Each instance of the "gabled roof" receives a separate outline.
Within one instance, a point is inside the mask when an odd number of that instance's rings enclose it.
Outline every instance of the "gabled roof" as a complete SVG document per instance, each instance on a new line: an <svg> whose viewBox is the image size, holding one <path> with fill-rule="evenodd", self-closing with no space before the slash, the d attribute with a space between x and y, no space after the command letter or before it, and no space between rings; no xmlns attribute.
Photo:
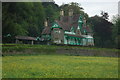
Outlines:
<svg viewBox="0 0 120 80"><path fill-rule="evenodd" d="M36 38L35 37L23 36L15 36L16 39L25 40L36 40Z"/></svg>
<svg viewBox="0 0 120 80"><path fill-rule="evenodd" d="M44 28L42 32L42 34L50 34L50 27L52 26L48 26Z"/></svg>
<svg viewBox="0 0 120 80"><path fill-rule="evenodd" d="M55 20L55 21L62 29L66 31L70 31L73 26L74 28L75 32L78 26L78 19L79 21L80 14L75 14L77 15L73 15L72 18L72 23L69 22L70 17L68 16L64 16L62 21L58 20ZM49 27L45 27L42 33L43 34L50 34L50 28L53 26L51 25L47 26ZM88 32L92 32L92 29L91 31L90 27L87 26L82 28L84 29Z"/></svg>
<svg viewBox="0 0 120 80"><path fill-rule="evenodd" d="M72 20L73 22L77 22L79 18L80 14L77 14L72 16ZM63 22L68 23L69 23L69 18L71 17L67 16L64 16L63 18Z"/></svg>
<svg viewBox="0 0 120 80"><path fill-rule="evenodd" d="M43 29L41 34L43 35L44 34L50 34L51 32L50 31L52 24L48 22L48 26L46 26L48 27L44 26L44 29Z"/></svg>
<svg viewBox="0 0 120 80"><path fill-rule="evenodd" d="M69 24L67 24L67 23L56 20L56 23L64 30L69 31L70 29Z"/></svg>
<svg viewBox="0 0 120 80"><path fill-rule="evenodd" d="M88 26L82 28L84 29L89 33L93 32L92 31L92 29Z"/></svg>

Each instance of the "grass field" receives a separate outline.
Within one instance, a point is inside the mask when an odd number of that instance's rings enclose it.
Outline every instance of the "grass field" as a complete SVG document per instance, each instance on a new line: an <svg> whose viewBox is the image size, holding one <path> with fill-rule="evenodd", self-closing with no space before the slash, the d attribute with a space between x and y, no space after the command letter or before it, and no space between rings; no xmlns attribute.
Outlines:
<svg viewBox="0 0 120 80"><path fill-rule="evenodd" d="M93 57L75 56L57 55L32 55L30 56L4 56L2 59L2 77L5 78L118 78L118 58L106 57Z"/></svg>

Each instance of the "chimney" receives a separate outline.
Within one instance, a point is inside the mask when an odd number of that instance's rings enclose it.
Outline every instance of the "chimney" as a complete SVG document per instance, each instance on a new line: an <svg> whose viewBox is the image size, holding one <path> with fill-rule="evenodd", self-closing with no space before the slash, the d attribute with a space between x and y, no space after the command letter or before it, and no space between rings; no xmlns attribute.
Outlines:
<svg viewBox="0 0 120 80"><path fill-rule="evenodd" d="M64 16L64 12L63 9L61 9L60 14L60 16Z"/></svg>
<svg viewBox="0 0 120 80"><path fill-rule="evenodd" d="M69 13L69 20L68 20L70 24L72 23L73 11L74 10L70 9L68 15Z"/></svg>
<svg viewBox="0 0 120 80"><path fill-rule="evenodd" d="M86 27L86 18L84 16L83 23L84 27Z"/></svg>
<svg viewBox="0 0 120 80"><path fill-rule="evenodd" d="M69 16L73 16L73 10L71 8L69 11Z"/></svg>
<svg viewBox="0 0 120 80"><path fill-rule="evenodd" d="M60 14L60 21L63 21L64 13L63 9L61 9Z"/></svg>
<svg viewBox="0 0 120 80"><path fill-rule="evenodd" d="M48 22L45 18L44 25L46 28L48 26Z"/></svg>

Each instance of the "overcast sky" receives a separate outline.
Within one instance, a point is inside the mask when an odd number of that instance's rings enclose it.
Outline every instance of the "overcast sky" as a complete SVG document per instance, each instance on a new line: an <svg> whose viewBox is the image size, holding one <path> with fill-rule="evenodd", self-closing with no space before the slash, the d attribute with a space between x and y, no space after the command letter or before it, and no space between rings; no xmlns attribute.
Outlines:
<svg viewBox="0 0 120 80"><path fill-rule="evenodd" d="M82 7L83 7L85 12L88 13L88 14L90 17L96 15L100 15L101 11L105 11L108 12L109 16L110 16L109 19L111 20L113 15L119 14L118 13L118 3L120 0L54 0L56 4L61 5L64 3L65 4L72 2L76 2L80 4L81 6Z"/></svg>

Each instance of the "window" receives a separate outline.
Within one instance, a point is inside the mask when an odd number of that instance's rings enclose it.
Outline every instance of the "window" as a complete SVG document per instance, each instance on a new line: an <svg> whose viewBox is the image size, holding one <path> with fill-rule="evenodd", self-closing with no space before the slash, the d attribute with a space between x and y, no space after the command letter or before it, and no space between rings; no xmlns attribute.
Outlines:
<svg viewBox="0 0 120 80"><path fill-rule="evenodd" d="M91 41L91 39L88 39L89 44Z"/></svg>
<svg viewBox="0 0 120 80"><path fill-rule="evenodd" d="M56 30L53 32L57 33L61 33L61 31L60 30Z"/></svg>
<svg viewBox="0 0 120 80"><path fill-rule="evenodd" d="M61 43L61 40L56 39L55 38L54 43Z"/></svg>

